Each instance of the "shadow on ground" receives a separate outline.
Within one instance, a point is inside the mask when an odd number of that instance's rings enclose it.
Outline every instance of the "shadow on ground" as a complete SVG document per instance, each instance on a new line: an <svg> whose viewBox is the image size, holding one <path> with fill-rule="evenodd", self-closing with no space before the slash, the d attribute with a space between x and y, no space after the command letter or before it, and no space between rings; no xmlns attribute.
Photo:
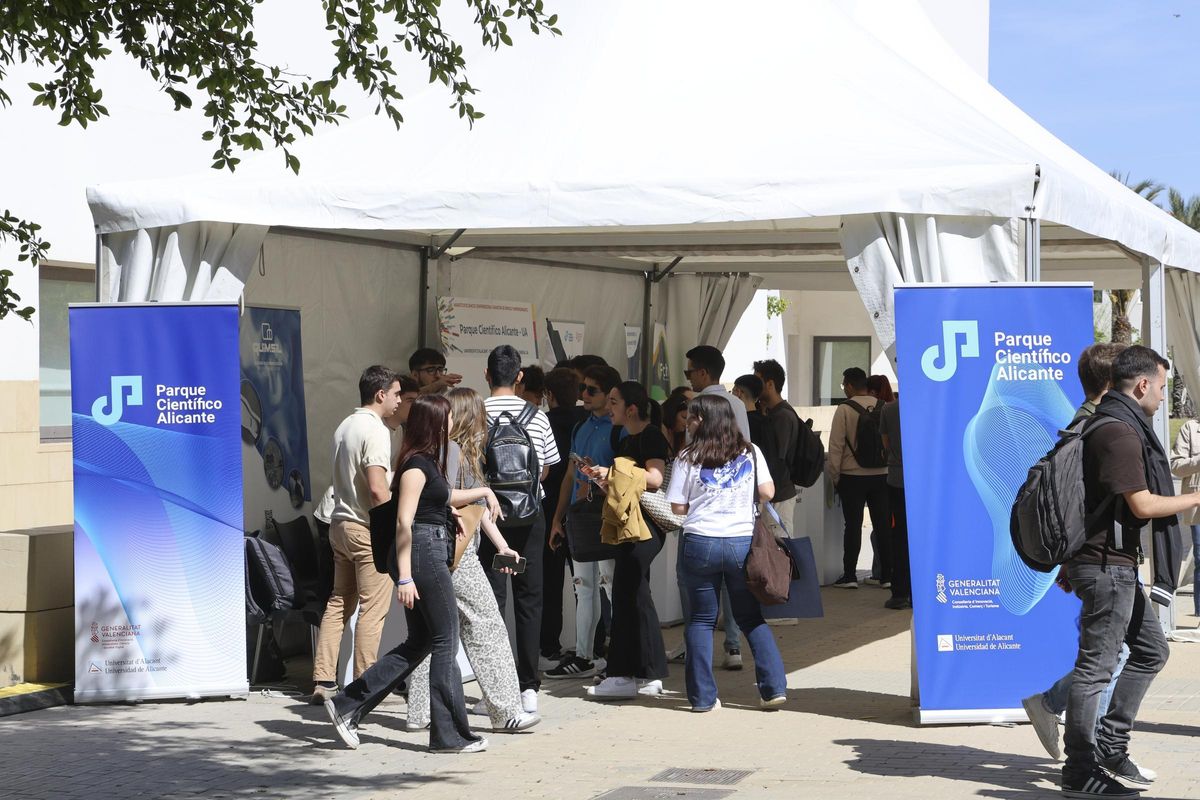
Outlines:
<svg viewBox="0 0 1200 800"><path fill-rule="evenodd" d="M370 758L368 754L344 751L331 737L332 729L319 706L298 706L298 718L289 718L284 708L257 725L273 736L237 734L244 738L232 738L222 719L226 717L243 719L251 709L244 701L204 701L227 708L226 715L205 713L203 721L181 722L193 704L179 703L181 714L169 721L138 706L122 705L65 707L37 714L36 736L23 723L29 717L0 720L0 763L6 764L2 796L34 800L67 796L183 798L204 797L208 800L234 800L252 798L354 797L386 786L390 790L415 789L430 781L455 781L453 774L419 775L402 771L387 772L376 757L365 775L355 768L355 759ZM400 741L381 725L364 731L364 745L383 740L391 748L425 752L424 743Z"/></svg>

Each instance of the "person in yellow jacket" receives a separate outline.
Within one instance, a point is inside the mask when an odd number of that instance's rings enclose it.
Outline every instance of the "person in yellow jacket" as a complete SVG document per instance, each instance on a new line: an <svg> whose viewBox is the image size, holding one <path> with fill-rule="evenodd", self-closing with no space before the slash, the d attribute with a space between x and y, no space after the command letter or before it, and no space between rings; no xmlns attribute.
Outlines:
<svg viewBox="0 0 1200 800"><path fill-rule="evenodd" d="M616 458L607 476L607 494L602 513L601 541L605 544L619 544L649 540L651 536L647 523L643 518L640 502L641 495L646 489L646 472L635 464L631 458Z"/></svg>
<svg viewBox="0 0 1200 800"><path fill-rule="evenodd" d="M662 692L662 680L669 672L659 621L650 590L650 566L664 544L664 533L640 513L638 488L654 491L661 486L670 448L661 430L661 420L652 417L652 407L661 416L656 405L652 406L645 387L635 381L626 381L614 387L609 396L609 406L614 426L623 426L626 434L619 442L614 454L617 462L627 460L642 473L642 480L634 481L632 467L627 478L618 476L617 468L590 467L587 474L606 485L611 477L618 487L606 486L607 490L621 498L613 501L615 505L628 511L629 517L640 516L649 537L620 544L614 563L612 587L612 626L606 679L588 689L588 695L597 699L626 699L642 694L657 694ZM611 513L607 502L604 514Z"/></svg>

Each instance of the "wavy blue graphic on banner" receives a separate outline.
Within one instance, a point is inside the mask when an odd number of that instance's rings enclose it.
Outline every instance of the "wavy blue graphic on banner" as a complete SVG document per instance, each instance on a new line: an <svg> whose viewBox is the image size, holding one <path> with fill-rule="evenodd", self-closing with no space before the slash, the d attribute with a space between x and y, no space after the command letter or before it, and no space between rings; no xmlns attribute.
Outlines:
<svg viewBox="0 0 1200 800"><path fill-rule="evenodd" d="M995 365L979 410L966 427L963 438L963 453L967 471L991 519L993 531L992 576L1000 581L999 601L1011 614L1024 615L1036 605L1054 583L1054 574L1039 573L1028 568L1014 552L1009 530L1010 515L1013 501L1031 466L1055 445L1059 430L1072 419L1074 409L1057 382L1051 380L1015 381L1000 379L1001 365Z"/></svg>

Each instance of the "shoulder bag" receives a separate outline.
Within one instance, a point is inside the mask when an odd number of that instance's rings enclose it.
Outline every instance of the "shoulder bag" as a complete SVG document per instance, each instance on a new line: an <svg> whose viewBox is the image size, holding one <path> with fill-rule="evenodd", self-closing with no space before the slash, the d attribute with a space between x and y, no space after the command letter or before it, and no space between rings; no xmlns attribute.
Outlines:
<svg viewBox="0 0 1200 800"><path fill-rule="evenodd" d="M750 549L745 565L746 579L749 590L762 606L781 605L788 601L793 571L793 563L787 548L777 539L758 507L757 459L753 448L750 453L754 467L751 503L755 522Z"/></svg>

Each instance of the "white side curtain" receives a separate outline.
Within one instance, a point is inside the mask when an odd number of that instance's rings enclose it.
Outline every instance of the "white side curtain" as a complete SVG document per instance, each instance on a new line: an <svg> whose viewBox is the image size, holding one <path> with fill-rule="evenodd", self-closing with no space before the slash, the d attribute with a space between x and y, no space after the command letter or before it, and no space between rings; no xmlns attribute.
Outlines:
<svg viewBox="0 0 1200 800"><path fill-rule="evenodd" d="M1179 371L1193 399L1197 398L1200 391L1200 274L1184 270L1166 269L1167 332L1174 364Z"/></svg>
<svg viewBox="0 0 1200 800"><path fill-rule="evenodd" d="M668 360L673 386L684 383L685 353L693 347L703 344L724 348L762 281L762 276L751 274L710 274L672 277L658 285L654 318L665 325L668 345Z"/></svg>
<svg viewBox="0 0 1200 800"><path fill-rule="evenodd" d="M103 238L101 253L101 302L127 302L236 301L241 297L245 283L256 262L269 227L227 223L198 222L174 226L107 234Z"/></svg>
<svg viewBox="0 0 1200 800"><path fill-rule="evenodd" d="M895 333L893 291L898 283L966 283L1013 282L1021 279L1020 256L1020 220L1009 219L936 216L932 215L883 213L843 216L840 237L849 270L883 347L890 357L894 355Z"/></svg>

